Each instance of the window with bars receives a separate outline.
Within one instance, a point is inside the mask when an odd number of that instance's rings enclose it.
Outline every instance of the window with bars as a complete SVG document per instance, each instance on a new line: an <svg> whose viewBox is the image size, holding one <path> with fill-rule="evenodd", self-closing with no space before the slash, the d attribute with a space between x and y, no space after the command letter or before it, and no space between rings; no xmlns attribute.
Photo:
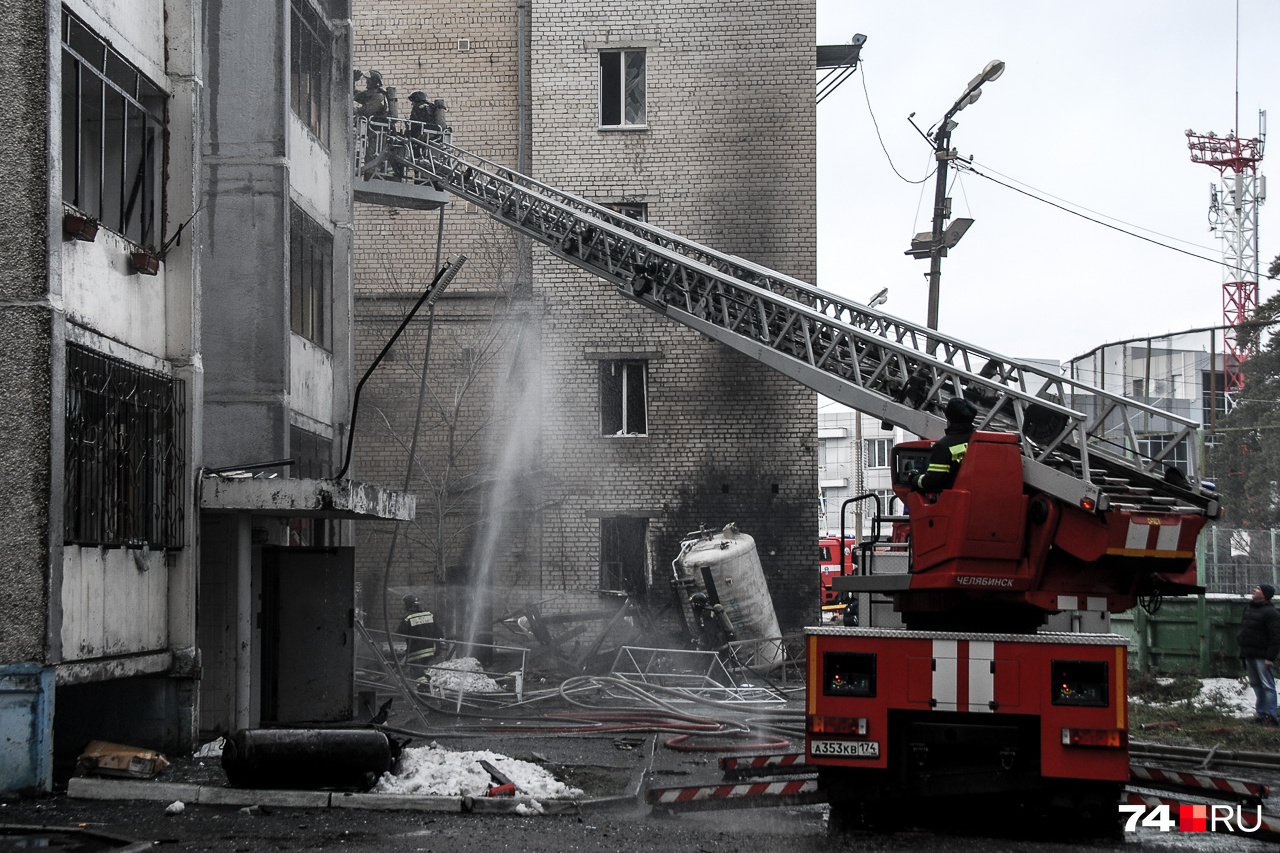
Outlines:
<svg viewBox="0 0 1280 853"><path fill-rule="evenodd" d="M600 390L601 434L606 436L647 435L647 362L642 360L601 361L599 366Z"/></svg>
<svg viewBox="0 0 1280 853"><path fill-rule="evenodd" d="M290 298L292 331L325 348L329 348L328 308L332 279L332 235L295 205L291 209L290 232Z"/></svg>
<svg viewBox="0 0 1280 853"><path fill-rule="evenodd" d="M320 143L327 148L329 144L330 84L333 61L332 41L333 35L323 19L307 0L292 0L290 43L290 98L292 110L311 131Z"/></svg>
<svg viewBox="0 0 1280 853"><path fill-rule="evenodd" d="M163 169L165 161L167 95L75 16L64 10L61 18L62 60L61 124L62 130L63 201L140 246L159 247L163 241Z"/></svg>
<svg viewBox="0 0 1280 853"><path fill-rule="evenodd" d="M646 52L642 49L601 51L599 55L600 67L600 126L605 127L643 127L646 123Z"/></svg>
<svg viewBox="0 0 1280 853"><path fill-rule="evenodd" d="M64 497L64 543L108 547L146 545L152 548L182 548L184 543L183 483L185 472L185 382L128 363L77 345L68 345L66 363Z"/></svg>

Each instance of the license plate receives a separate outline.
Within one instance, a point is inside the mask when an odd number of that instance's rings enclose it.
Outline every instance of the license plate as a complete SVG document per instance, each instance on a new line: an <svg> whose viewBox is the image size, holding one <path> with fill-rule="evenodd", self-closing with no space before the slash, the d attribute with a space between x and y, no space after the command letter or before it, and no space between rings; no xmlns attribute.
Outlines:
<svg viewBox="0 0 1280 853"><path fill-rule="evenodd" d="M810 754L816 757L871 758L878 759L880 755L880 742L868 741L849 741L815 740L810 742Z"/></svg>

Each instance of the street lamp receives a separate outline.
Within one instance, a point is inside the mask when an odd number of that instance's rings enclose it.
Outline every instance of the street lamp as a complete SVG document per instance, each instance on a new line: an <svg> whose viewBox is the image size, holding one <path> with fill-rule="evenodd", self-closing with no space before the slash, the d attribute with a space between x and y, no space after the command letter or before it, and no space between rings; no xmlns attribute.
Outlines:
<svg viewBox="0 0 1280 853"><path fill-rule="evenodd" d="M951 213L951 199L946 196L946 181L949 162L958 156L950 146L951 133L958 123L953 120L954 115L979 99L984 83L995 80L1004 73L1005 62L993 59L968 85L937 126L932 138L937 166L933 226L926 246L923 240L924 234L917 235L906 254L919 258L930 257L927 327L931 329L938 329L941 260L967 230L972 220L958 219L951 229L944 230L944 226Z"/></svg>

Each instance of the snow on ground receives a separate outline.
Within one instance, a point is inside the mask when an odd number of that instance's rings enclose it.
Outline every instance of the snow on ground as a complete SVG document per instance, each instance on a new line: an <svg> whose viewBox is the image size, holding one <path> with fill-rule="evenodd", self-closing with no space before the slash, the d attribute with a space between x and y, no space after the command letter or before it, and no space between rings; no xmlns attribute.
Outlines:
<svg viewBox="0 0 1280 853"><path fill-rule="evenodd" d="M1252 718L1256 715L1254 694L1245 677L1231 678L1201 678L1201 687L1198 695L1190 700L1194 705L1211 707L1238 718ZM1175 702L1153 702L1147 701L1146 704L1157 705L1178 704ZM1173 679L1159 679L1167 684ZM1134 701L1144 702L1144 700L1134 697Z"/></svg>
<svg viewBox="0 0 1280 853"><path fill-rule="evenodd" d="M1198 704L1214 707L1235 717L1250 718L1256 716L1255 705L1255 696L1246 678L1206 678L1202 680L1200 693L1193 701Z"/></svg>
<svg viewBox="0 0 1280 853"><path fill-rule="evenodd" d="M530 813L541 812L540 800L573 798L583 796L583 791L564 784L538 765L487 751L451 751L433 743L428 747L408 748L403 751L393 772L384 774L372 790L376 793L401 794L424 796L484 796L492 786L497 784L479 762L485 759L515 784L517 794L532 798L529 808Z"/></svg>

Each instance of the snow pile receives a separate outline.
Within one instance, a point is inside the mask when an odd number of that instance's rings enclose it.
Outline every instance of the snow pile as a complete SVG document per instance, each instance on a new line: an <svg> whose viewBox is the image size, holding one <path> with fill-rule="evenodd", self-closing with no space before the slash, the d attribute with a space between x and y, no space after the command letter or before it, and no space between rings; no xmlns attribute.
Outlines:
<svg viewBox="0 0 1280 853"><path fill-rule="evenodd" d="M483 673L481 663L475 658L465 657L434 664L430 668L430 683L433 691L448 691L462 693L495 693L502 692L496 681Z"/></svg>
<svg viewBox="0 0 1280 853"><path fill-rule="evenodd" d="M1236 717L1245 718L1252 718L1256 716L1255 706L1256 698L1246 678L1202 678L1200 694L1193 700L1194 704L1209 706Z"/></svg>
<svg viewBox="0 0 1280 853"><path fill-rule="evenodd" d="M1254 694L1246 678L1242 677L1236 678L1217 677L1200 679L1200 688L1197 695L1186 700L1161 701L1136 697L1131 697L1133 701L1154 706L1176 704L1187 702L1195 706L1212 708L1228 715L1240 718L1252 718L1256 715ZM1166 684L1172 683L1172 678L1158 678L1158 682Z"/></svg>
<svg viewBox="0 0 1280 853"><path fill-rule="evenodd" d="M433 743L428 747L404 749L393 772L384 774L372 790L377 793L429 796L484 796L492 785L497 785L479 762L484 759L514 783L517 794L533 798L534 802L523 804L532 813L542 813L537 800L574 798L584 795L582 790L565 785L538 765L483 750L454 752Z"/></svg>

